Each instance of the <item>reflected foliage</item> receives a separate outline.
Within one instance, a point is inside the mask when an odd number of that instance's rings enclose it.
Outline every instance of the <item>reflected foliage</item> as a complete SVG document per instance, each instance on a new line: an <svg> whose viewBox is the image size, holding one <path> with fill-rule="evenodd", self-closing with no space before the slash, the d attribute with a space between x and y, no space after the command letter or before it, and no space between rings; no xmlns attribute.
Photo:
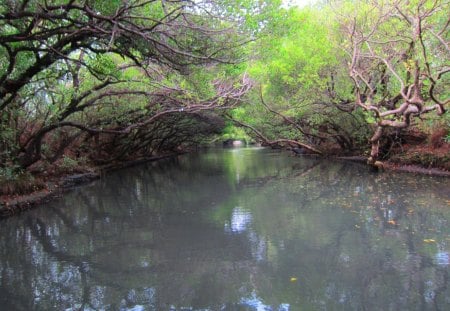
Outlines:
<svg viewBox="0 0 450 311"><path fill-rule="evenodd" d="M327 162L313 158L301 158L263 149L229 149L192 155L156 162L110 174L104 179L74 190L63 198L22 215L2 221L0 236L0 301L5 309L24 310L74 309L139 310L270 310L329 309L426 310L445 309L449 307L450 219L448 180L424 176L372 174L363 166L341 162Z"/></svg>

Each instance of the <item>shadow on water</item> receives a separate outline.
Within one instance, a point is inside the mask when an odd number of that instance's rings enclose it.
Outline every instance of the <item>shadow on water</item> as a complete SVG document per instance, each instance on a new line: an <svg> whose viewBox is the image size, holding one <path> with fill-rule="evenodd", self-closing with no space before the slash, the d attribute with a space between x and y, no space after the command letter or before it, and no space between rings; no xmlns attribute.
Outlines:
<svg viewBox="0 0 450 311"><path fill-rule="evenodd" d="M109 174L104 179L74 190L62 198L39 208L0 222L0 304L6 310L337 310L444 310L450 308L449 268L450 262L450 199L448 179L390 173L370 174L366 167L344 162L329 162L312 158L292 157L284 153L255 148L214 151L156 162Z"/></svg>

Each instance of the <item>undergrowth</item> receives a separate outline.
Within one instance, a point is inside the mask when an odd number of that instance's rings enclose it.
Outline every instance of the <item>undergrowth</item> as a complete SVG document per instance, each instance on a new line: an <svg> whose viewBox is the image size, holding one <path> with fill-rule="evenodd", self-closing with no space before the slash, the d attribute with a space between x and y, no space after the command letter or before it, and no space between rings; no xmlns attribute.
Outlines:
<svg viewBox="0 0 450 311"><path fill-rule="evenodd" d="M17 169L13 167L4 167L0 169L0 195L20 195L30 193L45 188L45 183L39 178L32 176L29 172Z"/></svg>

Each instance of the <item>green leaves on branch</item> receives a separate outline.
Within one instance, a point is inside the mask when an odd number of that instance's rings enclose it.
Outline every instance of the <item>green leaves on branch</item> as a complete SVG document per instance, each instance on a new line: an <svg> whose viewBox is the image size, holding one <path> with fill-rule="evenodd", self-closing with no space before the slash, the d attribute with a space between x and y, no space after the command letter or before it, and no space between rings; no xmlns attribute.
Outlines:
<svg viewBox="0 0 450 311"><path fill-rule="evenodd" d="M113 77L119 79L121 75L121 71L117 67L116 63L113 58L112 54L96 54L91 58L87 62L88 67L94 75L95 75L100 79L104 79L108 77Z"/></svg>
<svg viewBox="0 0 450 311"><path fill-rule="evenodd" d="M106 16L112 15L117 12L119 8L123 5L124 1L122 0L88 0L87 3L97 12L102 15L108 15Z"/></svg>

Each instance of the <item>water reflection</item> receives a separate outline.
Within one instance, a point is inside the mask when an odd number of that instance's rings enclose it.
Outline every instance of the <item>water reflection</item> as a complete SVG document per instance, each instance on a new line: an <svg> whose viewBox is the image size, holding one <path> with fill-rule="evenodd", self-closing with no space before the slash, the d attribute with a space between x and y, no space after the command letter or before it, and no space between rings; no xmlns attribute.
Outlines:
<svg viewBox="0 0 450 311"><path fill-rule="evenodd" d="M446 266L450 264L450 255L448 251L438 251L435 256L435 261L437 265Z"/></svg>
<svg viewBox="0 0 450 311"><path fill-rule="evenodd" d="M251 223L252 221L252 215L250 211L245 210L241 207L237 207L233 209L230 222L226 222L225 225L225 231L227 232L240 233L246 230Z"/></svg>
<svg viewBox="0 0 450 311"><path fill-rule="evenodd" d="M178 158L146 165L107 175L104 179L73 191L57 201L19 216L2 221L0 229L0 304L6 310L341 310L430 310L450 308L449 254L450 250L450 199L448 179L396 174L369 174L365 167L342 162L326 162L311 158L297 158L273 151L249 149L233 149Z"/></svg>
<svg viewBox="0 0 450 311"><path fill-rule="evenodd" d="M263 311L270 310L285 311L289 311L290 309L290 305L286 303L281 303L278 307L274 308L268 305L264 304L263 300L259 297L257 296L256 292L252 292L251 296L250 297L242 298L241 301L242 306L248 307L250 310Z"/></svg>

